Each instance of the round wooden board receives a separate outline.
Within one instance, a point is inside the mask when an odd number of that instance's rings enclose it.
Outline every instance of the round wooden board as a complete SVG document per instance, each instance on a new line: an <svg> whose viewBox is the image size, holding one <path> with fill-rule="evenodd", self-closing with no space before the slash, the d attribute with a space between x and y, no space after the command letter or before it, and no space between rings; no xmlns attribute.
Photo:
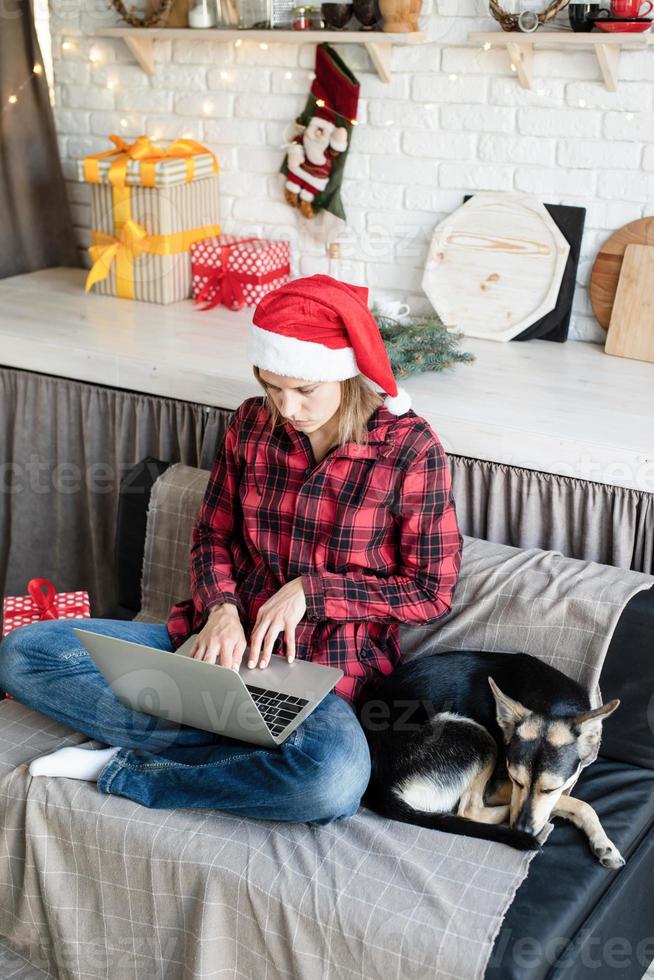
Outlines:
<svg viewBox="0 0 654 980"><path fill-rule="evenodd" d="M637 244L654 246L654 216L649 216L629 223L611 235L601 248L594 263L589 282L589 294L593 311L600 325L607 331L609 326L625 250L628 244Z"/></svg>

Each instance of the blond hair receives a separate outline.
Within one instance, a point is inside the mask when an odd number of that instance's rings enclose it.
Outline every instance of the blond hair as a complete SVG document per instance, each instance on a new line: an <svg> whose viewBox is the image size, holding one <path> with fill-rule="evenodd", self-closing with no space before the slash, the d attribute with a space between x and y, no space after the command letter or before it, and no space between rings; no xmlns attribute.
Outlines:
<svg viewBox="0 0 654 980"><path fill-rule="evenodd" d="M367 423L372 414L383 402L384 398L372 389L362 374L341 381L341 400L339 408L337 446L351 441L360 444L368 443L368 434ZM272 429L283 425L284 421L267 389L257 366L253 366L253 374L265 392L265 401L271 416Z"/></svg>

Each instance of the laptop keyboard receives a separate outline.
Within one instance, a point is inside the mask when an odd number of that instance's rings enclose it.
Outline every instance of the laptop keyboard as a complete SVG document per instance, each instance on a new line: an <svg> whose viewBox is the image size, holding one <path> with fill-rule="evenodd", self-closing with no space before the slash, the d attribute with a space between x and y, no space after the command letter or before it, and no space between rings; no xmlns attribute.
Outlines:
<svg viewBox="0 0 654 980"><path fill-rule="evenodd" d="M270 730L274 736L280 735L308 702L308 700L278 692L246 684L248 690Z"/></svg>

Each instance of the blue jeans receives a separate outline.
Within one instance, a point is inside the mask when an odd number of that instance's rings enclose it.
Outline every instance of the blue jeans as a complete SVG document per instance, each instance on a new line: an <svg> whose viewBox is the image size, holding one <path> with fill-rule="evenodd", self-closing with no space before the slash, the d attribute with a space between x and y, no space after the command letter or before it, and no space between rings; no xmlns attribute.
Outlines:
<svg viewBox="0 0 654 980"><path fill-rule="evenodd" d="M127 798L151 808L189 807L212 808L254 818L323 824L355 814L370 777L370 757L366 738L351 705L332 691L279 748L268 749L143 713L124 706L117 698L72 631L75 626L170 651L172 645L165 625L95 618L81 621L65 619L39 622L11 631L0 644L0 688L12 694L20 703L104 744L122 747L102 771L97 783L99 791ZM257 670L257 684L265 673Z"/></svg>

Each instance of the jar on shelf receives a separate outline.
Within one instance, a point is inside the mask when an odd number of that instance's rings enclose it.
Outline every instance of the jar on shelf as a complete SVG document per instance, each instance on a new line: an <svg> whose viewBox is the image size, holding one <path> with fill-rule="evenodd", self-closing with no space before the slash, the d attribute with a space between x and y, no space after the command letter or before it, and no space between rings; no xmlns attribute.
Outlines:
<svg viewBox="0 0 654 980"><path fill-rule="evenodd" d="M272 0L272 25L273 29L283 29L290 30L292 27L292 23L294 16L294 0Z"/></svg>
<svg viewBox="0 0 654 980"><path fill-rule="evenodd" d="M194 0L188 14L188 25L192 28L206 29L215 27L217 22L216 5L209 0Z"/></svg>
<svg viewBox="0 0 654 980"><path fill-rule="evenodd" d="M240 0L239 5L239 28L244 29L271 29L272 7L271 0Z"/></svg>
<svg viewBox="0 0 654 980"><path fill-rule="evenodd" d="M309 30L311 27L311 17L310 12L311 8L306 6L295 6L292 11L292 29L297 30Z"/></svg>
<svg viewBox="0 0 654 980"><path fill-rule="evenodd" d="M321 8L320 6L312 6L308 8L310 23L310 28L313 30L324 30L325 24Z"/></svg>

